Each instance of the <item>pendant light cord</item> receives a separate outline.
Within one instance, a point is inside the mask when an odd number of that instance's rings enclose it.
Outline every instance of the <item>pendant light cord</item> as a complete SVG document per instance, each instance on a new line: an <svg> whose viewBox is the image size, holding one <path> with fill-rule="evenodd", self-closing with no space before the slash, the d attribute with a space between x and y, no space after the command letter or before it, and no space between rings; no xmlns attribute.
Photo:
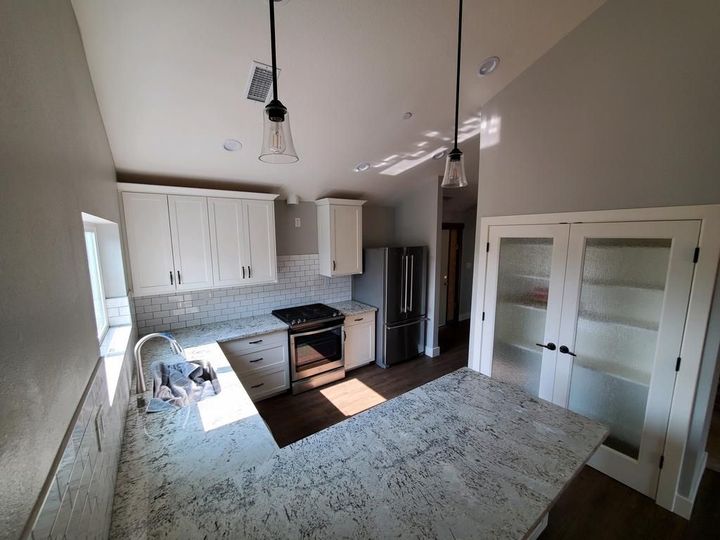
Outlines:
<svg viewBox="0 0 720 540"><path fill-rule="evenodd" d="M459 0L458 32L457 64L456 81L456 89L455 116L454 139L454 150L458 150L458 134L459 112L459 102L460 80L461 56L462 25L463 0Z"/></svg>
<svg viewBox="0 0 720 540"><path fill-rule="evenodd" d="M275 23L274 6L275 0L269 0L270 18L271 44L272 71L273 89L273 96L274 100L278 100L277 81L276 54L275 29Z"/></svg>

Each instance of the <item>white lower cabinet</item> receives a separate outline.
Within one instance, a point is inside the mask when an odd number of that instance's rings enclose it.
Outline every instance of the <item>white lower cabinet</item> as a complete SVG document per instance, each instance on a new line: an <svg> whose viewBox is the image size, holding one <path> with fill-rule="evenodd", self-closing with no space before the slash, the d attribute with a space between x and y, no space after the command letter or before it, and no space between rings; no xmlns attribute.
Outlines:
<svg viewBox="0 0 720 540"><path fill-rule="evenodd" d="M353 316L347 316L345 320L345 345L344 354L346 371L371 363L375 361L375 316L374 311Z"/></svg>
<svg viewBox="0 0 720 540"><path fill-rule="evenodd" d="M257 401L286 391L290 388L289 373L288 346L288 337L286 332L274 332L274 333L223 342L220 346L228 361L253 401Z"/></svg>

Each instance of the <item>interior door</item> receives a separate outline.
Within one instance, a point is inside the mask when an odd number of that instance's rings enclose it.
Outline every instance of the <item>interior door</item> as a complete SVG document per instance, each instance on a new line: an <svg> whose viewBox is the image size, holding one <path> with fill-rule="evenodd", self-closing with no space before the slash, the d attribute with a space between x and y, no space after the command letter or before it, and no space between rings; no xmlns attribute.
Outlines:
<svg viewBox="0 0 720 540"><path fill-rule="evenodd" d="M175 292L175 278L167 195L156 194L123 192L122 196L125 219L125 229L130 259L134 296L139 296Z"/></svg>
<svg viewBox="0 0 720 540"><path fill-rule="evenodd" d="M569 225L490 226L482 341L481 372L522 387L530 393L546 400L552 400L557 352L557 339L560 323Z"/></svg>
<svg viewBox="0 0 720 540"><path fill-rule="evenodd" d="M333 275L346 275L362 273L362 235L361 206L332 205L331 210L331 228L333 253L332 258L334 264Z"/></svg>
<svg viewBox="0 0 720 540"><path fill-rule="evenodd" d="M250 283L264 283L276 281L277 273L274 216L274 201L245 200L243 205L247 231L245 249L247 250L244 258L247 262L247 276Z"/></svg>
<svg viewBox="0 0 720 540"><path fill-rule="evenodd" d="M440 295L439 326L444 326L447 321L448 284L449 255L450 237L450 229L443 229L441 232L441 283L442 289Z"/></svg>
<svg viewBox="0 0 720 540"><path fill-rule="evenodd" d="M246 250L245 243L246 236L243 203L242 199L220 198L208 198L208 202L210 222L210 233L213 250L213 270L215 286L231 286L245 284L247 279L247 268L248 263L245 259Z"/></svg>
<svg viewBox="0 0 720 540"><path fill-rule="evenodd" d="M693 252L698 240L700 223L695 221L580 224L571 225L554 398L555 402L581 414L605 423L610 429L610 436L589 463L598 469L650 497L655 496L676 374L676 360L679 354L694 268Z"/></svg>
<svg viewBox="0 0 720 540"><path fill-rule="evenodd" d="M168 202L176 276L176 290L189 290L213 286L213 281L208 210L206 197L197 196L168 196Z"/></svg>

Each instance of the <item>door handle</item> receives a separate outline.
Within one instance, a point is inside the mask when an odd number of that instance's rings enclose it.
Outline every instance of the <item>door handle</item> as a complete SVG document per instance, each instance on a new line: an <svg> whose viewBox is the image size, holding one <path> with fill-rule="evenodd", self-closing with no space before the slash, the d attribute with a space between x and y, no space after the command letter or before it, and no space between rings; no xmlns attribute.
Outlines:
<svg viewBox="0 0 720 540"><path fill-rule="evenodd" d="M248 264L248 278L251 278L251 268Z"/></svg>
<svg viewBox="0 0 720 540"><path fill-rule="evenodd" d="M257 340L248 342L250 344L258 344L263 342L263 339L261 339Z"/></svg>
<svg viewBox="0 0 720 540"><path fill-rule="evenodd" d="M174 280L173 273L171 270L169 273L170 277L170 281L171 285L174 285Z"/></svg>
<svg viewBox="0 0 720 540"><path fill-rule="evenodd" d="M564 345L561 345L558 350L562 353L565 354L567 354L571 356L576 357L576 355L575 353L570 351L568 347Z"/></svg>
<svg viewBox="0 0 720 540"><path fill-rule="evenodd" d="M336 262L334 259L332 262L332 268L334 272L336 269Z"/></svg>
<svg viewBox="0 0 720 540"><path fill-rule="evenodd" d="M258 383L260 384L252 385L251 388L256 389L254 388L258 388L264 385L264 383Z"/></svg>
<svg viewBox="0 0 720 540"><path fill-rule="evenodd" d="M556 349L556 345L554 343L550 342L546 344L536 343L537 346L545 348L551 351L553 351ZM562 352L562 347L561 350Z"/></svg>
<svg viewBox="0 0 720 540"><path fill-rule="evenodd" d="M249 363L254 363L262 361L265 358L261 357L253 360L250 360Z"/></svg>
<svg viewBox="0 0 720 540"><path fill-rule="evenodd" d="M242 278L245 279L245 266L242 266Z"/></svg>
<svg viewBox="0 0 720 540"><path fill-rule="evenodd" d="M409 288L410 294L410 302L409 309L412 313L413 307L413 299L414 277L414 255L410 255L410 284Z"/></svg>
<svg viewBox="0 0 720 540"><path fill-rule="evenodd" d="M406 285L405 281L406 277L406 257L404 254L401 259L401 277L400 300L400 305L401 303L400 312L402 313L406 313L406 299L405 301Z"/></svg>
<svg viewBox="0 0 720 540"><path fill-rule="evenodd" d="M179 269L177 272L177 276L178 284L179 284L183 283L181 281L181 275Z"/></svg>

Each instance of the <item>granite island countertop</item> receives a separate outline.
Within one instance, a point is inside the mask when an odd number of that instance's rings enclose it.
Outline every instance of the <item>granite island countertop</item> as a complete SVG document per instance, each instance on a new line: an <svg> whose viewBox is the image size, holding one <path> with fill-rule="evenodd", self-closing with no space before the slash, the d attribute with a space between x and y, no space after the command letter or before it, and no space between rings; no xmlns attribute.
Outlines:
<svg viewBox="0 0 720 540"><path fill-rule="evenodd" d="M390 400L287 447L279 449L214 338L231 339L245 327L277 329L272 323L247 320L199 327L174 332L190 359L207 359L218 369L222 393L174 412L149 415L129 409L117 481L111 532L113 538L386 538L523 538L541 519L568 483L607 436L606 427L569 411L530 396L519 389L464 368ZM165 342L148 342L144 364L160 359L175 361Z"/></svg>

